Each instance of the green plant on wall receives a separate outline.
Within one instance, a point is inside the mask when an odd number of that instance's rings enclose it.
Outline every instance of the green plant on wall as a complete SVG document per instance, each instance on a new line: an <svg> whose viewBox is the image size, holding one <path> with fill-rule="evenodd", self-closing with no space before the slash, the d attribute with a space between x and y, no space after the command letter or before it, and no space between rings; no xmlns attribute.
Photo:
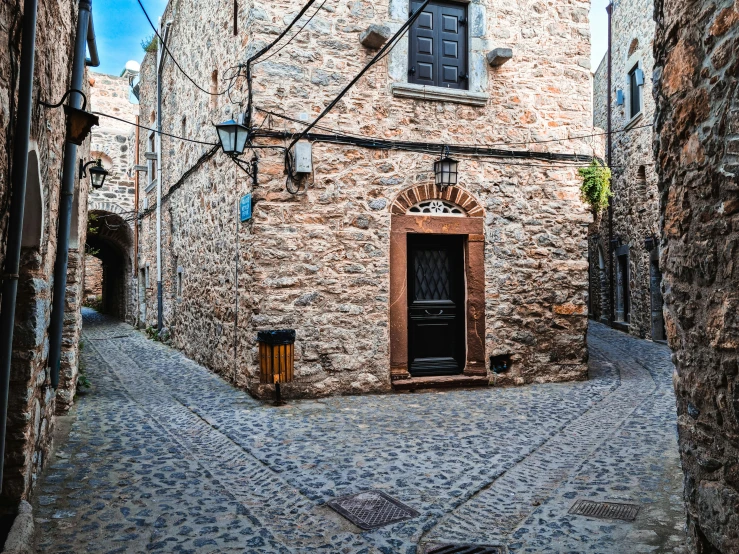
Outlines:
<svg viewBox="0 0 739 554"><path fill-rule="evenodd" d="M153 34L141 41L141 45L142 49L146 52L156 52L158 48L158 40L157 35Z"/></svg>
<svg viewBox="0 0 739 554"><path fill-rule="evenodd" d="M594 159L588 167L578 169L579 174L583 180L581 187L581 193L583 201L587 202L596 213L598 213L608 206L609 199L612 195L611 188L611 169Z"/></svg>

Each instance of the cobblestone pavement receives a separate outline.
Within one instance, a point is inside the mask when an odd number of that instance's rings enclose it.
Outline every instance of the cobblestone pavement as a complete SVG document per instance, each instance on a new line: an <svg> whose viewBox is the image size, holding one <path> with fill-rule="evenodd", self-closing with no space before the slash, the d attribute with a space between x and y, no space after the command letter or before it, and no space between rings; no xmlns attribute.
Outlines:
<svg viewBox="0 0 739 554"><path fill-rule="evenodd" d="M678 460L670 356L666 347L630 337L595 323L590 326L590 380L578 383L388 395L342 397L296 402L278 409L255 400L165 345L153 342L129 326L85 310L83 357L93 388L76 403L68 438L58 437L57 449L38 487L34 502L38 552L101 553L148 552L347 553L421 554L434 544L463 543L505 545L509 552L586 552L590 553L683 552L682 478ZM417 518L371 531L360 530L324 505L334 497L370 489L380 489L420 512ZM635 522L594 519L567 514L576 499L631 502L641 507Z"/></svg>

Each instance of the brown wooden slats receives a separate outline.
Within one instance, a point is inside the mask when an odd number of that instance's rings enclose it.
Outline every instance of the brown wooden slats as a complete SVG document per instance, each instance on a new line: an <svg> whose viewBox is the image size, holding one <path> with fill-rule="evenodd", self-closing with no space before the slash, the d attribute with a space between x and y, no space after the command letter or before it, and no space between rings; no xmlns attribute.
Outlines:
<svg viewBox="0 0 739 554"><path fill-rule="evenodd" d="M260 382L270 384L291 382L294 378L294 345L271 345L260 342L259 345L260 370Z"/></svg>

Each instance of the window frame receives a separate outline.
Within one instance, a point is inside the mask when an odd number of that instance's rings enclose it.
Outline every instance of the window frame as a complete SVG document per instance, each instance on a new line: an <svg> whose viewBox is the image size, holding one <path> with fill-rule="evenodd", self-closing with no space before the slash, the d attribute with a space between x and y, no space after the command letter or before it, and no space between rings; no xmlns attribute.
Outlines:
<svg viewBox="0 0 739 554"><path fill-rule="evenodd" d="M486 38L487 34L486 0L454 0L460 4L467 4L467 39L468 43L467 56L468 77L467 90L416 84L408 81L410 33L404 33L388 56L388 73L391 94L395 97L429 101L450 102L481 107L486 106L489 100L488 87L488 65L486 57L488 51ZM390 27L394 30L399 29L408 18L410 11L410 0L389 0Z"/></svg>
<svg viewBox="0 0 739 554"><path fill-rule="evenodd" d="M157 160L153 159L147 159L147 185L144 192L150 192L156 184L157 176ZM157 148L156 133L152 130L147 139L147 147L146 152L152 152L157 153Z"/></svg>
<svg viewBox="0 0 739 554"><path fill-rule="evenodd" d="M645 82L640 85L636 83L636 73L638 70L643 72L642 64L640 59L626 65L632 68L627 72L626 79L628 95L628 117L627 119L629 123L633 122L643 114L644 106L644 98L643 89ZM634 113L634 102L633 87L638 91L638 108Z"/></svg>
<svg viewBox="0 0 739 554"><path fill-rule="evenodd" d="M469 90L469 55L470 51L469 6L468 2L463 2L448 0L431 0L426 9L432 8L433 17L431 30L419 29L419 19L411 27L409 31L408 63L409 67L408 83L424 86L430 86L452 90ZM457 66L460 72L454 86L444 85L444 69L442 49L445 31L442 26L445 9L462 11L461 22L458 18L458 26L455 35L461 38L461 52L457 52L457 58L460 62ZM420 75L420 66L423 62L419 58L432 57L432 84L424 83ZM418 40L428 34L431 35L436 51L427 56L417 50ZM420 5L422 0L411 0L410 5L415 10L414 4Z"/></svg>

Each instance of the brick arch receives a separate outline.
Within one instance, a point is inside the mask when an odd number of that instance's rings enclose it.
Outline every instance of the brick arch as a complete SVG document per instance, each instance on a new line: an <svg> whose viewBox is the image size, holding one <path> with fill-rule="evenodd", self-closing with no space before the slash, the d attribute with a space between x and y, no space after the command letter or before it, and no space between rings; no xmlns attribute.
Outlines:
<svg viewBox="0 0 739 554"><path fill-rule="evenodd" d="M131 285L131 281L133 274L133 231L128 221L119 214L106 210L91 207L89 214L99 216L93 232L88 229L87 244L92 250L92 255L101 260L103 269L102 282L102 310L124 321L131 321L132 312L130 308L133 301L133 293Z"/></svg>
<svg viewBox="0 0 739 554"><path fill-rule="evenodd" d="M111 202L91 202L88 207L89 212L97 211L104 212L109 212L117 214L123 214L128 211L119 205L115 203Z"/></svg>
<svg viewBox="0 0 739 554"><path fill-rule="evenodd" d="M435 185L428 184L408 188L400 192L390 206L391 213L397 215L406 215L409 208L422 201L439 199L447 201L457 205L462 208L469 217L482 217L484 214L484 210L479 202L469 192L462 188L457 186L447 187L443 190Z"/></svg>

